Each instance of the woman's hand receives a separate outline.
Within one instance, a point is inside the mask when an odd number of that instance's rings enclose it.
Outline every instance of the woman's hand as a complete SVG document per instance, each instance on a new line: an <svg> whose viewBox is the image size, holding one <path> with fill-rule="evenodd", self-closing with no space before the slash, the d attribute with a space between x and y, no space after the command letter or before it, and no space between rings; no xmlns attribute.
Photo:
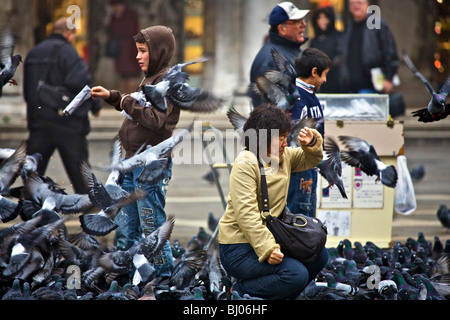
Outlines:
<svg viewBox="0 0 450 320"><path fill-rule="evenodd" d="M301 129L297 138L299 142L302 146L306 146L310 144L313 140L314 139L314 135L309 127L303 127L305 128Z"/></svg>
<svg viewBox="0 0 450 320"><path fill-rule="evenodd" d="M103 99L108 99L110 96L110 91L100 86L96 86L91 89L91 94L94 99L99 98Z"/></svg>
<svg viewBox="0 0 450 320"><path fill-rule="evenodd" d="M267 259L267 262L272 265L275 265L281 263L283 259L284 255L279 248L275 248L272 252Z"/></svg>

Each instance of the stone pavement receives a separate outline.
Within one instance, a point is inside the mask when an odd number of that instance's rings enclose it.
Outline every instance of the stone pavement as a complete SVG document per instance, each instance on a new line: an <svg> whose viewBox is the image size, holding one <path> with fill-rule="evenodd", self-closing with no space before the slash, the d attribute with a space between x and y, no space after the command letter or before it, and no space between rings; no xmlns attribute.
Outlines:
<svg viewBox="0 0 450 320"><path fill-rule="evenodd" d="M433 236L439 236L442 241L450 238L450 234L440 224L435 215L440 203L450 203L450 175L447 162L450 151L450 120L429 124L419 123L410 116L411 111L425 104L427 99L421 99L409 107L405 115L396 119L404 122L405 153L409 169L424 163L426 170L426 176L422 181L414 183L417 202L417 210L408 216L393 214L392 241L404 241L409 237L416 238L419 231L423 231L428 239L433 240ZM185 244L197 231L200 226L206 227L206 220L209 212L213 212L216 217L222 216L223 208L217 186L208 183L202 177L211 170L205 160L197 164L176 164L173 169L174 173L168 190L166 212L175 214L177 220L172 239L178 238ZM108 165L111 144L123 119L119 112L105 106L99 118L91 118L92 131L89 136L90 161L93 168ZM0 99L0 148L5 147L14 148L27 137L24 102L19 97L5 96ZM208 122L214 127L222 131L232 128L226 116L225 109L212 114L202 115L194 115L183 111L178 128L186 127L194 120ZM56 152L49 165L47 174L66 187L68 191L72 191L58 155ZM244 97L235 97L233 103L240 112L244 114L249 111L248 100ZM228 173L226 169L220 171L220 185L225 196L228 192ZM80 230L77 216L73 216L67 224L72 233ZM106 178L105 173L98 170L95 172L103 182ZM104 239L110 241L111 237Z"/></svg>

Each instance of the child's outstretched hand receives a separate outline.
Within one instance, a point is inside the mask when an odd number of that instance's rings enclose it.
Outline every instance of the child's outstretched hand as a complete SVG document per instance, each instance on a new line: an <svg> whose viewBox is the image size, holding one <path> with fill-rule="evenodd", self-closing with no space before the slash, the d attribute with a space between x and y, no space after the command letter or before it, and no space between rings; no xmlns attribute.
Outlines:
<svg viewBox="0 0 450 320"><path fill-rule="evenodd" d="M91 94L94 99L99 98L104 99L108 99L110 96L110 91L100 86L96 86L91 89Z"/></svg>
<svg viewBox="0 0 450 320"><path fill-rule="evenodd" d="M313 140L314 139L314 135L309 127L304 127L304 128L300 130L299 134L297 139L302 146L306 146L310 144Z"/></svg>

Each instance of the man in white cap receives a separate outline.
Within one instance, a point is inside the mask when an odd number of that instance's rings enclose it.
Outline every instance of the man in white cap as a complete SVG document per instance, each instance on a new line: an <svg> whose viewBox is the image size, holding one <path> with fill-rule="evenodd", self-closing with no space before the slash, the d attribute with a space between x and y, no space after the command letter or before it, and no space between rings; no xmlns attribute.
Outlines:
<svg viewBox="0 0 450 320"><path fill-rule="evenodd" d="M270 49L274 48L290 61L294 65L295 58L300 54L301 50L300 46L307 41L304 34L306 26L305 16L309 13L309 10L300 10L291 2L282 2L275 7L270 14L269 19L270 30L268 40L260 50L256 56L253 62L250 73L250 82L254 83L257 77L264 74L268 70L273 69L274 71L275 67ZM264 101L262 97L254 93L249 89L248 94L252 100L253 107L256 107Z"/></svg>

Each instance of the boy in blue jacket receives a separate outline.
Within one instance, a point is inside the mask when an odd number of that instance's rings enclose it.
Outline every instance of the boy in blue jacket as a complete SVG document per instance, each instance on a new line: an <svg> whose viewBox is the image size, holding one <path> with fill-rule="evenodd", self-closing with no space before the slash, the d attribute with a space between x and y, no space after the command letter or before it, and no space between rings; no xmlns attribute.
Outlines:
<svg viewBox="0 0 450 320"><path fill-rule="evenodd" d="M296 83L300 98L296 101L294 106L291 110L291 119L294 120L306 118L314 118L318 124L317 130L324 136L324 118L323 109L315 93L319 90L321 85L326 82L326 78L331 66L331 61L327 55L318 49L312 48L308 48L298 55L295 61L295 68L298 76ZM318 177L318 171L314 168L309 170L291 174L291 177L287 200L287 205L292 213L302 213L315 218L316 212L317 195L316 192Z"/></svg>

